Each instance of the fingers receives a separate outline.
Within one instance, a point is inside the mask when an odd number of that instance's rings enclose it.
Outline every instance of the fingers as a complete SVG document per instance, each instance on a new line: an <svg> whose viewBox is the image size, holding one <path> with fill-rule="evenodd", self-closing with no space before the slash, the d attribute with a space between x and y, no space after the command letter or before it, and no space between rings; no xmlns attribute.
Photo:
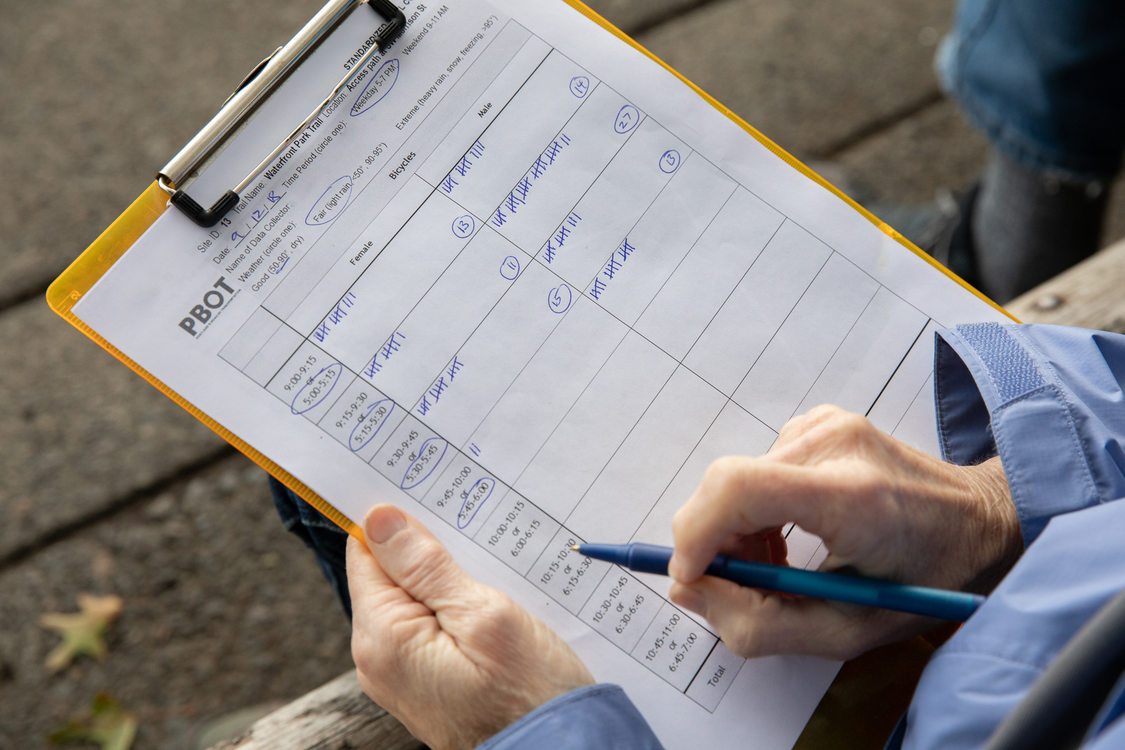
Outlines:
<svg viewBox="0 0 1125 750"><path fill-rule="evenodd" d="M467 593L475 591L476 583L462 571L442 544L417 520L392 505L377 505L369 511L364 521L364 528L367 545L379 567L388 580L436 613L452 602L462 601Z"/></svg>
<svg viewBox="0 0 1125 750"><path fill-rule="evenodd" d="M840 415L849 413L838 407L826 404L818 406L803 414L792 417L782 428L776 441L768 453L773 453L799 439L815 428L827 422L837 419Z"/></svg>
<svg viewBox="0 0 1125 750"><path fill-rule="evenodd" d="M436 538L415 519L391 505L375 506L364 519L365 544L349 539L348 564L354 611L352 647L360 687L374 700L399 718L414 734L433 747L474 746L542 704L577 687L593 683L593 678L575 654L556 634L505 595L467 577Z"/></svg>
<svg viewBox="0 0 1125 750"><path fill-rule="evenodd" d="M746 588L722 579L704 577L689 585L675 583L669 595L672 602L703 616L713 626L727 646L740 655L748 658L787 653L799 653L831 658L849 658L872 645L863 624L866 620L861 608Z"/></svg>
<svg viewBox="0 0 1125 750"><path fill-rule="evenodd" d="M475 609L479 586L460 569L437 539L417 521L391 505L379 505L370 510L364 522L366 545L349 537L347 549L348 583L353 605L352 653L362 689L377 702L397 715L416 732L420 728L410 724L410 711L400 687L417 682L429 663L437 659L442 670L456 671L463 662L445 625L457 620L458 613ZM426 690L427 673L422 675L422 692Z"/></svg>
<svg viewBox="0 0 1125 750"><path fill-rule="evenodd" d="M780 565L787 562L787 544L781 528L773 528L748 536L731 538L720 547L719 552L737 559L763 562Z"/></svg>
<svg viewBox="0 0 1125 750"><path fill-rule="evenodd" d="M676 551L668 568L673 577L684 583L698 578L716 553L734 546L735 540L792 522L829 542L845 527L859 499L868 515L886 503L892 482L886 443L890 438L879 431L863 417L832 406L822 406L789 421L768 454L760 458L726 457L713 462L697 489L672 520ZM853 529L858 520L850 518Z"/></svg>
<svg viewBox="0 0 1125 750"><path fill-rule="evenodd" d="M353 657L360 669L388 675L403 667L402 655L425 642L432 642L442 636L443 611L462 611L473 608L478 587L455 563L440 542L416 520L391 505L378 505L370 511L364 521L366 545L350 538L347 550L348 583L353 605Z"/></svg>
<svg viewBox="0 0 1125 750"><path fill-rule="evenodd" d="M348 538L346 550L347 578L353 609L352 654L364 692L390 711L393 694L388 695L382 686L400 681L405 667L399 656L408 651L410 643L430 638L438 631L436 620L430 610L418 602L389 578L367 548L353 537ZM378 681L367 680L367 674L380 676Z"/></svg>
<svg viewBox="0 0 1125 750"><path fill-rule="evenodd" d="M690 582L699 577L717 553L739 537L752 535L794 522L809 532L820 535L833 508L825 500L833 491L825 477L814 471L769 460L743 457L728 457L716 461L709 467L699 487L673 518L675 549L668 571L677 581Z"/></svg>
<svg viewBox="0 0 1125 750"><path fill-rule="evenodd" d="M671 602L702 615L719 633L724 643L745 658L785 652L787 644L786 635L794 635L799 642L808 642L803 623L789 616L788 612L794 601L785 602L777 594L766 594L758 590L739 586L729 581L705 576L689 585L674 584L670 593ZM794 626L798 628L798 634L791 633Z"/></svg>
<svg viewBox="0 0 1125 750"><path fill-rule="evenodd" d="M813 465L821 461L855 455L859 453L872 454L878 451L877 445L884 439L890 439L863 416L829 405L821 405L806 414L794 418L786 424L768 454L773 459L793 464Z"/></svg>

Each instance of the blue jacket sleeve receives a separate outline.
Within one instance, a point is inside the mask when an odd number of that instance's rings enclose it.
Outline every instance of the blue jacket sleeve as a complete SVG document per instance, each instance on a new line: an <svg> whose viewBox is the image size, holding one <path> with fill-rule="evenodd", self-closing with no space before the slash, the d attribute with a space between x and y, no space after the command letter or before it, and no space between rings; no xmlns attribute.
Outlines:
<svg viewBox="0 0 1125 750"><path fill-rule="evenodd" d="M967 465L999 454L1019 513L1025 545L1033 542L1051 517L1125 496L1125 455L1121 446L1125 431L1125 336L1066 327L985 323L961 326L939 333L935 356L935 389L938 435L946 460Z"/></svg>
<svg viewBox="0 0 1125 750"><path fill-rule="evenodd" d="M1121 442L1125 433L1125 336L1057 327L978 324L941 332L937 346L935 377L939 438L947 459L969 464L999 454L1009 480L1027 547L1022 558L973 617L930 659L908 713L903 748L980 747L1079 628L1125 585L1125 547L1120 540L1125 521L1125 497L1125 465ZM1109 699L1086 744L1090 749L1115 746L1125 732L1121 691Z"/></svg>
<svg viewBox="0 0 1125 750"><path fill-rule="evenodd" d="M572 691L549 702L521 718L479 746L477 750L525 750L529 748L551 748L555 750L587 750L591 748L611 748L623 750L658 750L662 747L645 720L620 687L608 684L599 684Z"/></svg>

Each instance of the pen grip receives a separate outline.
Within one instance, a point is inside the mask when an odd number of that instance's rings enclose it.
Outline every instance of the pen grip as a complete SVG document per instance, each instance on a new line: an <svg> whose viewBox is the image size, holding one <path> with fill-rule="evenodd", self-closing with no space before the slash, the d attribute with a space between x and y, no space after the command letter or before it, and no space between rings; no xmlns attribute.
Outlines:
<svg viewBox="0 0 1125 750"><path fill-rule="evenodd" d="M706 574L730 580L745 586L792 593L819 598L889 609L950 620L964 621L985 601L983 596L963 592L942 590L897 583L733 559L721 555L707 569Z"/></svg>

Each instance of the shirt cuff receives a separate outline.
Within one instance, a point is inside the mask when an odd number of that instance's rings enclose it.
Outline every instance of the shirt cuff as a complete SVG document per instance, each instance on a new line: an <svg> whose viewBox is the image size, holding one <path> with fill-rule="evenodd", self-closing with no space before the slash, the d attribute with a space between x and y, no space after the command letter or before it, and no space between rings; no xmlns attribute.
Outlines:
<svg viewBox="0 0 1125 750"><path fill-rule="evenodd" d="M1099 499L1072 410L1055 370L1019 326L980 323L942 330L937 335L935 350L935 389L938 435L944 457L955 464L972 465L999 454L1019 517L1025 546L1032 543L1053 516L1097 504Z"/></svg>
<svg viewBox="0 0 1125 750"><path fill-rule="evenodd" d="M574 750L601 747L629 750L663 750L661 745L644 719L620 687L612 684L597 684L569 692L533 710L479 746L477 750L511 750L528 748L549 747L555 750Z"/></svg>

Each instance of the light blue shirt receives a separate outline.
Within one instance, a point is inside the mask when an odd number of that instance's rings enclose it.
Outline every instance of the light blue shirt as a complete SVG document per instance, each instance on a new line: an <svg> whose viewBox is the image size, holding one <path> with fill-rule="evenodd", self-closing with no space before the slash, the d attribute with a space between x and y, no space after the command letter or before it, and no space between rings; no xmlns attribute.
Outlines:
<svg viewBox="0 0 1125 750"><path fill-rule="evenodd" d="M889 748L979 748L1078 629L1125 585L1125 503L1113 502L1125 497L1125 336L1053 326L1005 326L991 323L962 326L939 333L935 358L935 391L939 440L946 460L969 465L999 454L1008 478L1027 550L977 613L932 657L921 678L908 712ZM661 745L620 687L599 685L568 693L525 716L481 746L490 750L518 748L655 748ZM1125 677L1104 703L1082 746L1090 750L1125 747Z"/></svg>

